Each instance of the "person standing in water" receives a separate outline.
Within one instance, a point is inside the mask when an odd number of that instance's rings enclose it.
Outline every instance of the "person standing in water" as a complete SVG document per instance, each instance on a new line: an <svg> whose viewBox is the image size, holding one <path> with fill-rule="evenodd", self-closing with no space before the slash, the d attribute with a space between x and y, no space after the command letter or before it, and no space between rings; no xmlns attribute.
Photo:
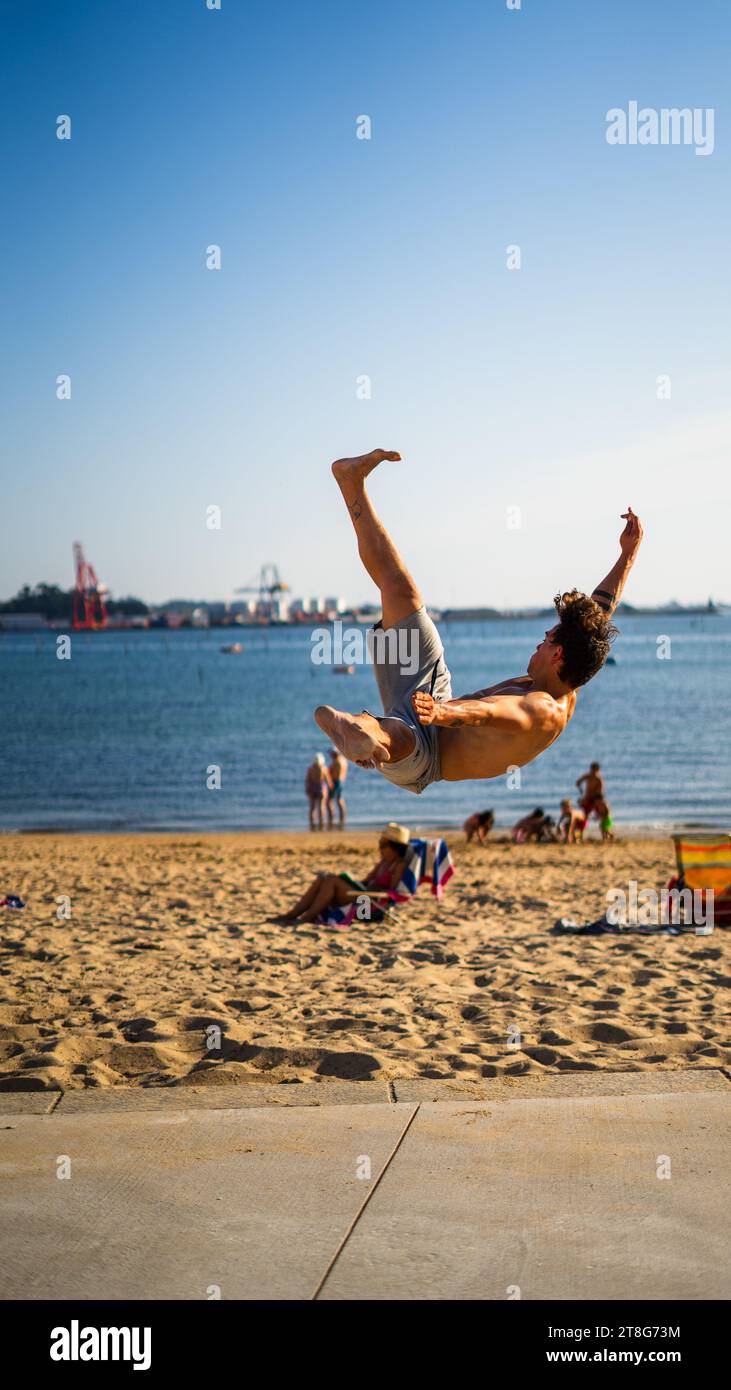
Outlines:
<svg viewBox="0 0 731 1390"><path fill-rule="evenodd" d="M308 799L309 807L309 830L323 830L323 816L326 810L329 776L324 757L321 753L317 753L307 770L305 781L305 793Z"/></svg>
<svg viewBox="0 0 731 1390"><path fill-rule="evenodd" d="M330 751L330 761L328 770L330 782L328 793L327 808L328 828L333 829L334 811L337 806L339 829L344 830L346 822L346 805L343 792L345 782L347 778L347 760L334 746Z"/></svg>

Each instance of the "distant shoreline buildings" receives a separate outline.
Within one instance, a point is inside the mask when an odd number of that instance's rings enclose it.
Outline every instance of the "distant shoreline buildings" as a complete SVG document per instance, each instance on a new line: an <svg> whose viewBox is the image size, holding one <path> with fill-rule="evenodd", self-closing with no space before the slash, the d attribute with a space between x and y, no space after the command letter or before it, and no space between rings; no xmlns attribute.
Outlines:
<svg viewBox="0 0 731 1390"><path fill-rule="evenodd" d="M120 600L110 604L104 631L149 629L153 630L257 628L277 626L312 627L337 621L371 624L379 617L380 609L373 604L350 607L342 596L289 598L280 594L264 598L209 602L176 598L160 605L148 606L138 599ZM0 608L0 632L69 631L72 626L70 603L73 590L67 595L56 589L53 594L69 601L69 612L47 611L62 606L58 603L30 607L31 591L25 589L22 601L12 600L5 611ZM435 609L428 609L436 620L443 622L504 622L548 618L553 615L553 608L528 608L505 610L484 607ZM684 605L674 602L656 607L637 607L622 603L618 610L619 616L646 617L677 616L726 616L731 614L731 605L719 604L709 599L706 605ZM124 611L126 602L132 611Z"/></svg>
<svg viewBox="0 0 731 1390"><path fill-rule="evenodd" d="M151 611L147 623L149 627L246 627L314 625L331 622L338 618L356 618L356 612L348 609L345 599L339 596L299 598L291 599L282 593L253 599L212 602L175 599Z"/></svg>
<svg viewBox="0 0 731 1390"><path fill-rule="evenodd" d="M343 596L290 597L290 584L283 579L275 562L265 562L249 583L235 590L232 600L215 601L175 598L153 606L131 595L115 600L85 556L80 541L73 544L75 586L67 590L53 584L24 585L12 599L0 602L0 631L21 632L44 631L98 631L148 629L210 628L231 629L282 626L321 626L338 620L372 625L381 611L374 603L350 607ZM429 607L430 616L441 622L500 622L530 619L555 618L553 606L500 610L490 607L448 608L440 610ZM729 605L716 604L710 597L706 605L683 606L675 601L653 608L642 608L622 603L618 613L635 616L714 615L731 612Z"/></svg>

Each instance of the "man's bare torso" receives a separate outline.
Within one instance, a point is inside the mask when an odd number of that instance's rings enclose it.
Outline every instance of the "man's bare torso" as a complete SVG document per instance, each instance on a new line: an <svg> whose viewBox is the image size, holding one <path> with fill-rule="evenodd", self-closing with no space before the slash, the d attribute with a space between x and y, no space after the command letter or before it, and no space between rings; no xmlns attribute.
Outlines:
<svg viewBox="0 0 731 1390"><path fill-rule="evenodd" d="M594 800L604 795L604 784L602 776L597 773L590 772L581 780L586 782L582 793L585 799Z"/></svg>
<svg viewBox="0 0 731 1390"><path fill-rule="evenodd" d="M488 778L502 775L511 767L520 767L536 758L559 737L574 713L577 692L555 698L542 691L534 691L532 679L528 675L509 679L463 699L536 694L536 716L527 729L506 730L493 727L466 726L458 728L438 727L442 779L448 781Z"/></svg>
<svg viewBox="0 0 731 1390"><path fill-rule="evenodd" d="M346 781L348 767L346 758L342 754L338 753L332 760L330 764L330 770L334 779L343 783Z"/></svg>

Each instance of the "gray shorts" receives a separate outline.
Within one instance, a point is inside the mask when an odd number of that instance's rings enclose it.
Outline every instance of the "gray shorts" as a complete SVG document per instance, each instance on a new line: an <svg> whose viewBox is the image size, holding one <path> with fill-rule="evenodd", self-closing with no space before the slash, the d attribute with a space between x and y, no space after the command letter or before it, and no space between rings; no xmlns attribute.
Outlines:
<svg viewBox="0 0 731 1390"><path fill-rule="evenodd" d="M397 762L381 764L379 769L383 776L395 785L419 794L431 783L441 779L438 732L434 725L421 725L414 713L410 698L417 690L425 689L438 701L448 700L452 698L451 677L445 662L442 643L435 625L423 606L386 631L379 622L368 636L377 682L385 716L399 719L411 729L416 739L415 748L407 757Z"/></svg>

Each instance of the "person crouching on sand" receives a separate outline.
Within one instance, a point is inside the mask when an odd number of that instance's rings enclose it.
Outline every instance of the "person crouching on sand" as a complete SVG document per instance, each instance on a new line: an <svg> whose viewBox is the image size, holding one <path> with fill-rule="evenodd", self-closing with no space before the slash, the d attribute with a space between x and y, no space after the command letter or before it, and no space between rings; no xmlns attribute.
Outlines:
<svg viewBox="0 0 731 1390"><path fill-rule="evenodd" d="M475 836L483 846L494 823L495 818L493 811L489 810L481 813L475 813L466 820L463 826L466 836L466 843L469 844Z"/></svg>
<svg viewBox="0 0 731 1390"><path fill-rule="evenodd" d="M573 807L570 798L565 798L560 805L560 814L557 827L559 840L565 843L577 844L582 842L583 831L586 827L587 822L585 814L578 808Z"/></svg>
<svg viewBox="0 0 731 1390"><path fill-rule="evenodd" d="M536 842L547 841L553 841L556 837L552 817L544 813L543 808L539 807L516 823L511 832L511 837L515 843L524 843L532 840Z"/></svg>
<svg viewBox="0 0 731 1390"><path fill-rule="evenodd" d="M370 872L361 882L346 872L336 873L318 873L308 889L295 905L285 913L280 915L277 920L285 924L315 922L321 914L331 908L344 906L353 900L353 892L366 893L370 891L385 893L397 887L404 872L404 863L410 840L410 831L405 827L391 821L383 830L378 841L379 859Z"/></svg>

